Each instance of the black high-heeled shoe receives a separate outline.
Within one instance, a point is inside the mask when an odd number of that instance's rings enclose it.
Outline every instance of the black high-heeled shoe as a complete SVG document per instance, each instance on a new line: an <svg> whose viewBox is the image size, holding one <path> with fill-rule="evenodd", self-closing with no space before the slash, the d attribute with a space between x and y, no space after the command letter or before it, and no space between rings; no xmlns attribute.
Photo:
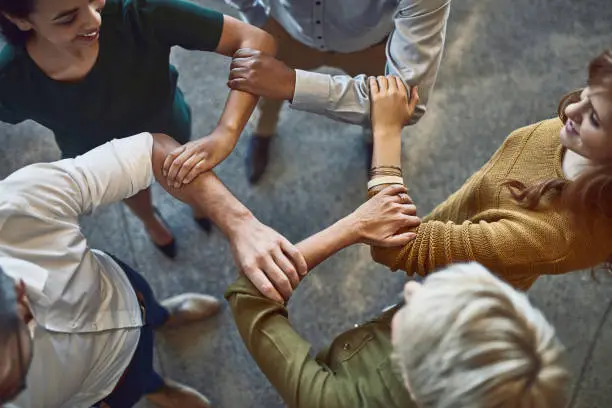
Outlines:
<svg viewBox="0 0 612 408"><path fill-rule="evenodd" d="M156 247L167 257L174 260L177 255L177 247L175 239L173 235L172 241L167 244L162 245L156 244L158 243L153 242ZM160 212L156 207L153 207L154 212L165 226L169 231L170 229L169 225L163 217Z"/></svg>
<svg viewBox="0 0 612 408"><path fill-rule="evenodd" d="M207 233L210 233L212 229L212 225L211 221L207 218L204 217L200 218L194 217L194 220L203 231Z"/></svg>

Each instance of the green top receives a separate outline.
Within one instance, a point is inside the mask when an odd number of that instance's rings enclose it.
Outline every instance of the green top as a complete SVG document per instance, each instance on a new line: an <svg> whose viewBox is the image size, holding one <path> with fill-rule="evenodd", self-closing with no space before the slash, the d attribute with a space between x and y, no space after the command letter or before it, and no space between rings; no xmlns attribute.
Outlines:
<svg viewBox="0 0 612 408"><path fill-rule="evenodd" d="M286 404L291 408L412 408L416 407L394 367L390 355L393 349L390 341L391 319L397 308L386 311L376 319L347 331L336 337L328 348L322 351L313 359L309 354L311 345L298 334L289 323L286 307L261 295L248 279L241 277L228 288L225 295L229 302L239 331L245 344L262 371L278 391Z"/></svg>
<svg viewBox="0 0 612 408"><path fill-rule="evenodd" d="M216 49L223 29L223 14L181 0L108 0L102 12L102 24L100 34L100 48L97 61L85 78L75 82L64 82L51 79L30 58L24 47L6 45L0 54L0 120L11 123L31 119L52 130L65 158L81 154L114 138L121 138L145 131L166 133L183 143L189 141L191 128L190 111L177 84L178 72L169 62L171 47L177 45L190 50L212 51Z"/></svg>

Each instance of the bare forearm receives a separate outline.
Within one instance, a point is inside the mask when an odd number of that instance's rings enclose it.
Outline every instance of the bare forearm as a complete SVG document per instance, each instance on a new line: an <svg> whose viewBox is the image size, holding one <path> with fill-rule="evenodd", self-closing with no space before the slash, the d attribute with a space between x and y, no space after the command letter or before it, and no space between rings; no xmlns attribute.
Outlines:
<svg viewBox="0 0 612 408"><path fill-rule="evenodd" d="M217 53L228 56L233 56L236 51L243 48L249 48L257 50L268 55L276 56L276 42L272 36L259 28L244 23L229 16L224 16L224 27L222 35L216 50ZM231 135L237 140L248 120L259 98L249 93L233 90L230 93L225 105L224 111L219 121L218 128L221 128Z"/></svg>
<svg viewBox="0 0 612 408"><path fill-rule="evenodd" d="M393 130L379 129L373 129L374 135L374 141L372 163L372 167L378 167L385 166L401 168L401 128ZM388 184L384 184L373 187L368 193L370 197L371 197L385 188ZM381 177L376 175L371 178Z"/></svg>
<svg viewBox="0 0 612 408"><path fill-rule="evenodd" d="M152 162L155 178L166 191L176 198L199 210L209 218L228 236L232 235L236 225L242 220L252 217L251 213L224 185L212 171L207 172L200 175L190 183L178 188L174 188L167 183L167 179L162 173L163 163L168 153L180 145L177 141L164 134L154 134Z"/></svg>
<svg viewBox="0 0 612 408"><path fill-rule="evenodd" d="M354 225L351 220L350 215L340 220L324 230L319 232L300 242L296 246L305 259L309 270L311 270L319 264L337 252L357 242L359 238Z"/></svg>
<svg viewBox="0 0 612 408"><path fill-rule="evenodd" d="M230 91L224 109L216 129L231 137L234 145L239 138L242 131L246 125L258 101L258 97L246 92L235 90Z"/></svg>
<svg viewBox="0 0 612 408"><path fill-rule="evenodd" d="M401 167L401 128L389 130L385 129L378 129L374 128L374 141L372 163L372 167L383 166L388 166Z"/></svg>

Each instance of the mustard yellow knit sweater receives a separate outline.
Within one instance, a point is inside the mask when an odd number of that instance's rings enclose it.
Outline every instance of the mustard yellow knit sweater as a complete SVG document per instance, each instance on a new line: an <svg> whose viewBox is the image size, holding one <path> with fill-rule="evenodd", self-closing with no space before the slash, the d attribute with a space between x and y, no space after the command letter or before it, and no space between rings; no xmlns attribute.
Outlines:
<svg viewBox="0 0 612 408"><path fill-rule="evenodd" d="M430 213L416 230L417 238L403 248L372 248L373 259L394 269L425 275L452 262L477 261L517 288L525 290L542 274L558 274L596 266L612 254L612 226L607 219L582 225L570 221L569 210L560 207L559 200L544 200L535 210L528 210L518 205L502 182L513 178L530 186L544 179L564 177L561 168L563 152L558 136L562 125L560 119L551 119L516 130L507 139L490 160L457 191Z"/></svg>

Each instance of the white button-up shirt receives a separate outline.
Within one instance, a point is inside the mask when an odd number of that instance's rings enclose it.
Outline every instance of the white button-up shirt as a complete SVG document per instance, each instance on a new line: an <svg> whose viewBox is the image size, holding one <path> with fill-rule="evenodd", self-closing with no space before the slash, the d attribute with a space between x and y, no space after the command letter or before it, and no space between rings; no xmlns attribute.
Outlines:
<svg viewBox="0 0 612 408"><path fill-rule="evenodd" d="M445 42L446 27L450 9L451 0L269 0L269 7L264 6L262 0L225 0L239 10L244 20L260 28L271 15L297 41L316 49L346 53L362 50L379 43L389 35L386 51L387 59L386 74L398 75L408 86L418 85L420 101L411 120L414 124L425 113L427 101L435 83ZM330 75L296 70L296 83L292 108L325 115L334 119L363 125L369 123L370 111L369 88L365 74L352 78L345 75Z"/></svg>
<svg viewBox="0 0 612 408"><path fill-rule="evenodd" d="M153 140L149 133L109 142L77 158L31 165L19 170L0 182L0 265L6 274L25 283L34 321L34 358L27 379L28 387L13 404L19 407L89 407L109 394L129 363L137 345L142 324L141 312L135 292L122 269L109 255L89 248L79 226L78 216L94 211L99 206L116 202L131 196L150 185L153 179L151 156Z"/></svg>

